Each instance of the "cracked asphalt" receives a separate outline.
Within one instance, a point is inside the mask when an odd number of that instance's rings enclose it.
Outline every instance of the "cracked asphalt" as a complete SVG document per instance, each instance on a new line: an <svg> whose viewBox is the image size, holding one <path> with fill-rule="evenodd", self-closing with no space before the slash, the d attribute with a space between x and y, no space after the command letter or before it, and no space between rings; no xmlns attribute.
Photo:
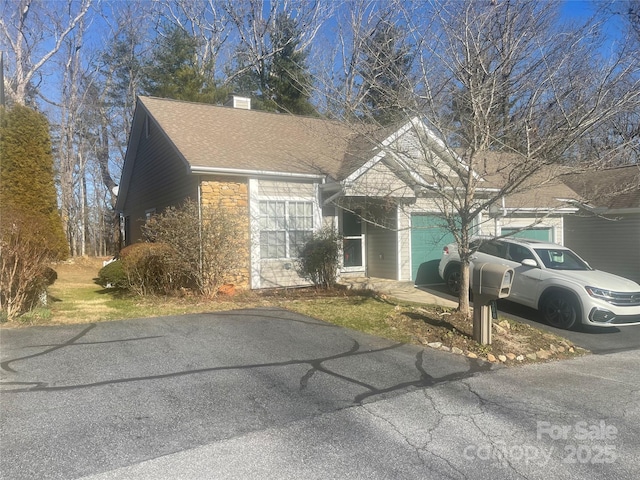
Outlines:
<svg viewBox="0 0 640 480"><path fill-rule="evenodd" d="M0 478L13 479L308 479L541 478L635 479L640 468L640 379L638 350L515 368L492 368L487 364L448 353L390 342L275 308L92 324L0 330Z"/></svg>

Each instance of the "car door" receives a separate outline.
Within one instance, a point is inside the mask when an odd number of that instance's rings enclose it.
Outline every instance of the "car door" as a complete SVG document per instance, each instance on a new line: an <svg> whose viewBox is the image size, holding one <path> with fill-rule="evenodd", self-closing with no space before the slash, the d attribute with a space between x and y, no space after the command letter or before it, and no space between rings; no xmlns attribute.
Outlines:
<svg viewBox="0 0 640 480"><path fill-rule="evenodd" d="M508 299L515 302L532 307L537 308L538 291L540 287L541 277L541 268L521 264L523 260L530 259L538 262L533 252L527 247L523 245L509 242L506 257L506 263L514 269L514 277L510 294Z"/></svg>

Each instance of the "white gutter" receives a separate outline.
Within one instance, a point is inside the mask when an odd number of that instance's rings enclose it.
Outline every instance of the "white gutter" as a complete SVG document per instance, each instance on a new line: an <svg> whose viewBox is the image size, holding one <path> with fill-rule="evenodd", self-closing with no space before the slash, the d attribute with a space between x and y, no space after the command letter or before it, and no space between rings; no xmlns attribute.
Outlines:
<svg viewBox="0 0 640 480"><path fill-rule="evenodd" d="M244 169L224 168L197 166L191 166L189 170L191 174L212 174L229 175L252 176L269 176L306 179L323 180L326 175L283 172L270 171L264 170L250 170Z"/></svg>
<svg viewBox="0 0 640 480"><path fill-rule="evenodd" d="M524 213L533 212L542 212L565 213L570 213L578 211L579 209L574 207L554 208L525 208L509 207L504 210L511 213L517 213L526 212Z"/></svg>

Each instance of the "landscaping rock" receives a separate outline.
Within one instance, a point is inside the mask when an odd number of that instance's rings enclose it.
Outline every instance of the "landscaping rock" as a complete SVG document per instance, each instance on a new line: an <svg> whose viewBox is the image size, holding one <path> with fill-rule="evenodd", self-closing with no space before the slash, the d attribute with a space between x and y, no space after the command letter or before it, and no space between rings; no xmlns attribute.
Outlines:
<svg viewBox="0 0 640 480"><path fill-rule="evenodd" d="M517 358L515 354L513 353L507 353L506 355L509 360L515 360Z"/></svg>
<svg viewBox="0 0 640 480"><path fill-rule="evenodd" d="M460 348L456 347L452 347L451 351L455 354L462 354L463 352Z"/></svg>
<svg viewBox="0 0 640 480"><path fill-rule="evenodd" d="M536 353L537 357L537 358L545 360L549 358L551 356L551 352L541 349Z"/></svg>
<svg viewBox="0 0 640 480"><path fill-rule="evenodd" d="M498 355L498 359L502 362L506 362L507 361L507 357L504 355Z"/></svg>
<svg viewBox="0 0 640 480"><path fill-rule="evenodd" d="M487 360L490 362L495 363L497 361L495 356L493 354L489 353L488 355L487 353Z"/></svg>
<svg viewBox="0 0 640 480"><path fill-rule="evenodd" d="M516 358L516 360L520 362L524 360L525 357L522 355L517 355Z"/></svg>
<svg viewBox="0 0 640 480"><path fill-rule="evenodd" d="M452 351L451 350L451 348L447 346L442 346L441 345L440 350L448 352Z"/></svg>
<svg viewBox="0 0 640 480"><path fill-rule="evenodd" d="M533 361L537 360L537 357L535 353L528 353L530 354L526 354L526 357L531 360Z"/></svg>
<svg viewBox="0 0 640 480"><path fill-rule="evenodd" d="M431 342L426 344L432 348L439 349L442 345L442 343L440 342Z"/></svg>
<svg viewBox="0 0 640 480"><path fill-rule="evenodd" d="M467 355L467 357L473 359L477 359L478 357L478 355L472 352L468 352Z"/></svg>
<svg viewBox="0 0 640 480"><path fill-rule="evenodd" d="M506 334L506 329L501 326L497 324L493 324L494 329L497 334L504 335Z"/></svg>

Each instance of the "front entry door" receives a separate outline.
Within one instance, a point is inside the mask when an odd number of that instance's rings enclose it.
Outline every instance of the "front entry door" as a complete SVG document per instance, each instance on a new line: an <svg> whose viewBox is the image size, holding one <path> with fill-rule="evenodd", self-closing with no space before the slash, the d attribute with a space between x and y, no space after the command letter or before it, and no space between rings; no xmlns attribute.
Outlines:
<svg viewBox="0 0 640 480"><path fill-rule="evenodd" d="M365 257L364 252L364 240L363 223L361 217L355 213L343 209L342 216L343 252L343 265L345 271L364 271L365 266L364 261Z"/></svg>

